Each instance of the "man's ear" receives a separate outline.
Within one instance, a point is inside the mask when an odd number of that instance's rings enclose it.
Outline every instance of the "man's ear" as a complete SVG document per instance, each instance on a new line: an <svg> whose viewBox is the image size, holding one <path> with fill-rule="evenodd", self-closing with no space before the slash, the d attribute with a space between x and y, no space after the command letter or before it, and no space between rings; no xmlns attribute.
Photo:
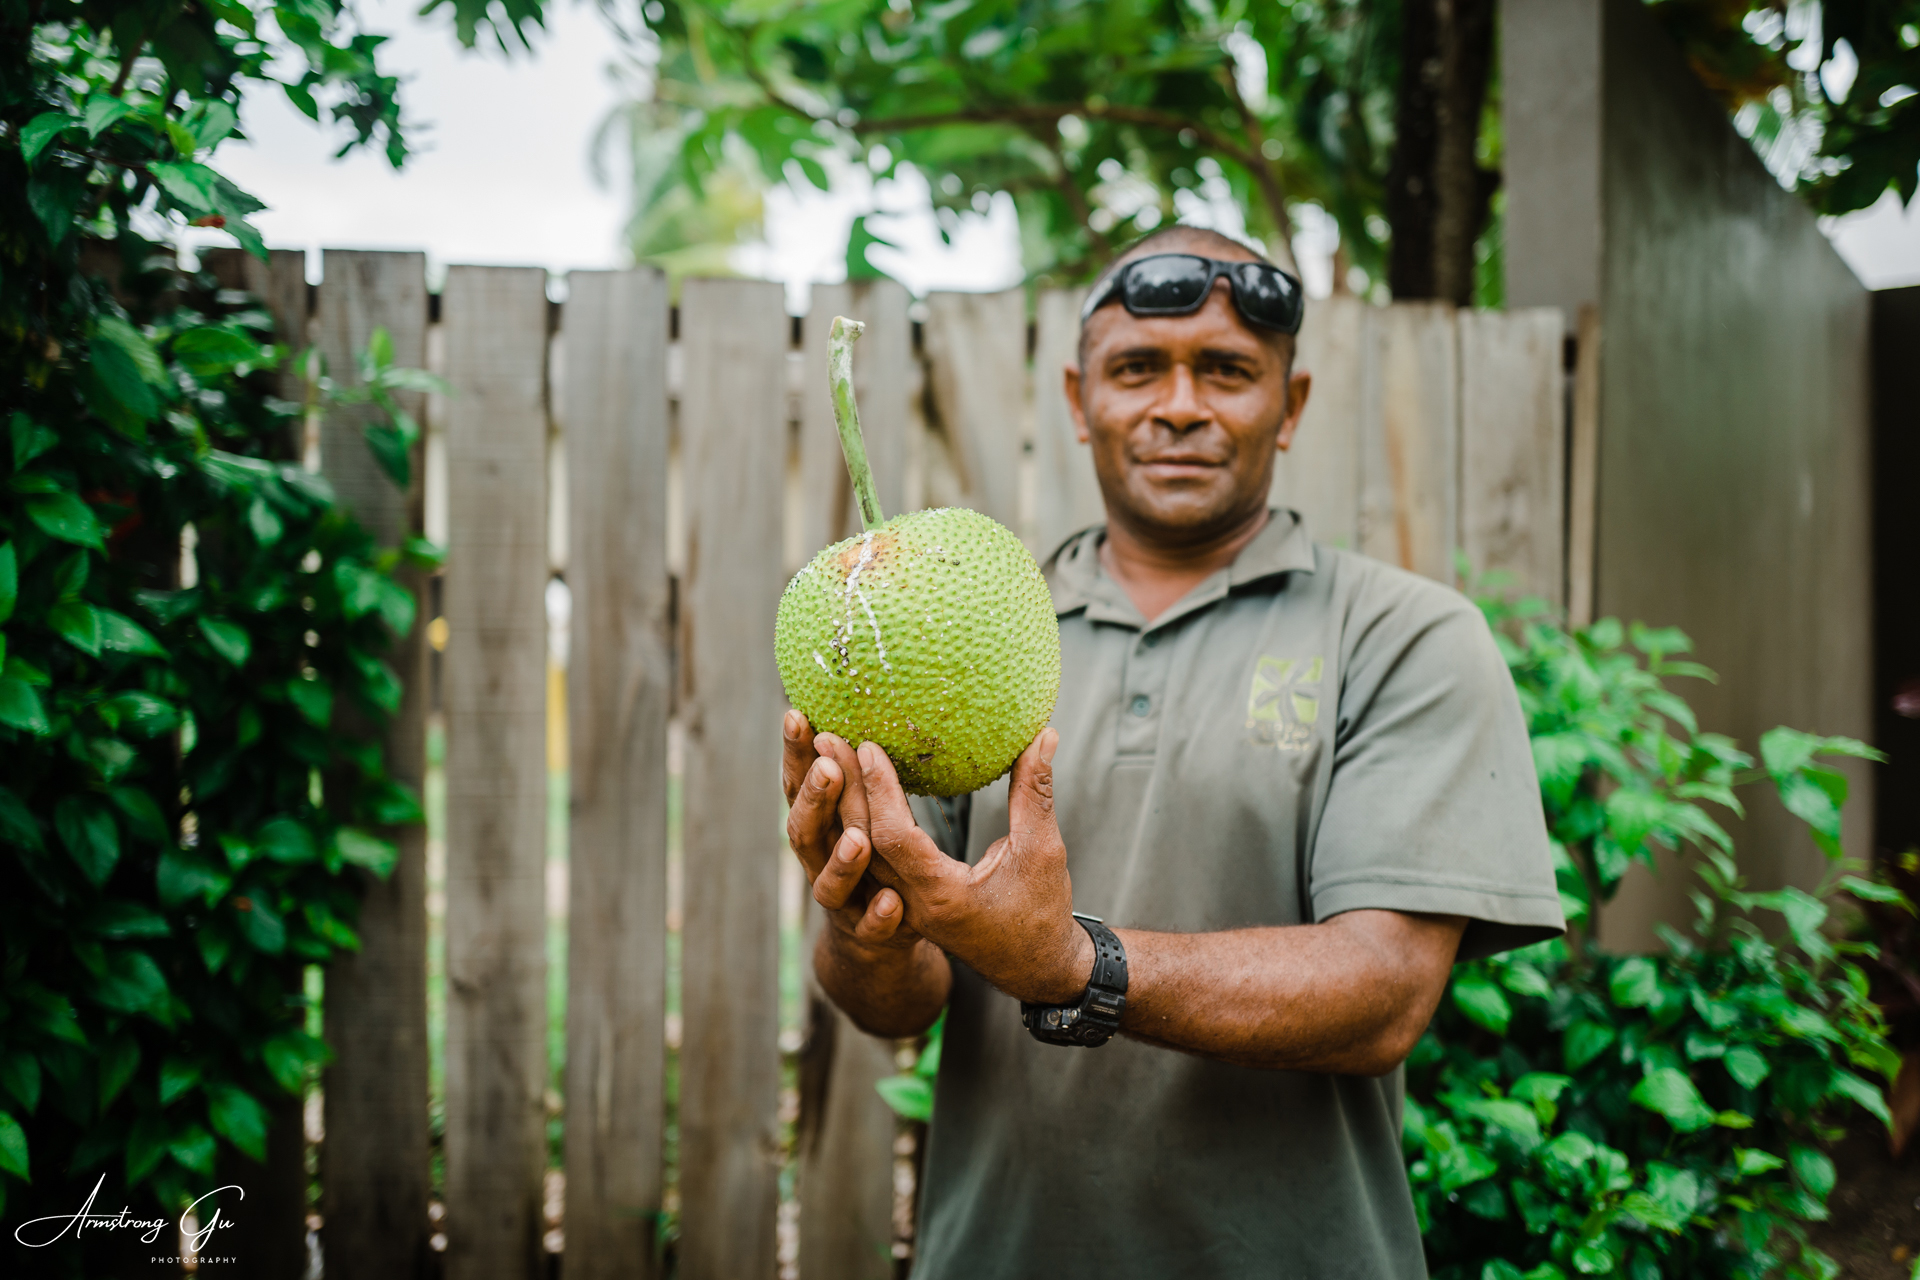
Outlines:
<svg viewBox="0 0 1920 1280"><path fill-rule="evenodd" d="M1278 451L1283 452L1289 449L1310 395L1312 377L1310 372L1300 371L1291 374L1288 383L1288 402L1287 411L1277 434L1276 447Z"/></svg>
<svg viewBox="0 0 1920 1280"><path fill-rule="evenodd" d="M1090 436L1081 399L1082 371L1077 363L1063 366L1063 389L1074 424L1076 438L1082 445L1090 442Z"/></svg>

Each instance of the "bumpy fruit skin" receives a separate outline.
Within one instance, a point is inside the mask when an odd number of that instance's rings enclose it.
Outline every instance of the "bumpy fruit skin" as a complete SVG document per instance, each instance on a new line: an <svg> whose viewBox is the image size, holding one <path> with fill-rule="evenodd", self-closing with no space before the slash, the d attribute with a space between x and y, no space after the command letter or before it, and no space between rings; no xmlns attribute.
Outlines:
<svg viewBox="0 0 1920 1280"><path fill-rule="evenodd" d="M791 580L778 607L776 657L787 697L819 731L831 731L853 743L871 740L885 749L909 793L950 797L976 790L1002 775L1051 718L1061 677L1059 632L1050 593L1038 566L1014 534L990 518L969 510L950 508L908 513L824 550Z"/></svg>

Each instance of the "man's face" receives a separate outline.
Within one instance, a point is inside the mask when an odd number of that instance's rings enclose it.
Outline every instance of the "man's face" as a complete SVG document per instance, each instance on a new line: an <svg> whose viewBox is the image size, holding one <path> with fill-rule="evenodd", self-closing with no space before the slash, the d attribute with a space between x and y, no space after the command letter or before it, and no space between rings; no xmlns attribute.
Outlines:
<svg viewBox="0 0 1920 1280"><path fill-rule="evenodd" d="M1267 502L1276 451L1288 448L1310 388L1308 373L1288 374L1292 340L1254 330L1239 316L1223 278L1200 310L1187 316L1135 317L1117 302L1099 309L1086 321L1084 365L1066 370L1066 392L1080 440L1089 444L1109 516L1150 540L1173 546L1205 542L1253 517Z"/></svg>

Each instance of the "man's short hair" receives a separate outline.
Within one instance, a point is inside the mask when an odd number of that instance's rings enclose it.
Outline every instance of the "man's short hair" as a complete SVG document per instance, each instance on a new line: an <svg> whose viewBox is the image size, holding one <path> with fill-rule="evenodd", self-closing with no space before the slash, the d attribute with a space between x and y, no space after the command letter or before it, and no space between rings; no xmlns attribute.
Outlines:
<svg viewBox="0 0 1920 1280"><path fill-rule="evenodd" d="M1129 262L1153 253L1193 251L1209 257L1223 256L1218 250L1238 251L1250 254L1259 262L1274 265L1259 246L1210 228L1180 223L1176 223L1153 231L1128 244L1098 276L1092 286L1089 296L1097 295L1118 271ZM1084 371L1087 341L1086 325L1083 321L1077 339L1077 362ZM1273 334L1287 343L1287 363L1290 370L1295 341L1287 335Z"/></svg>

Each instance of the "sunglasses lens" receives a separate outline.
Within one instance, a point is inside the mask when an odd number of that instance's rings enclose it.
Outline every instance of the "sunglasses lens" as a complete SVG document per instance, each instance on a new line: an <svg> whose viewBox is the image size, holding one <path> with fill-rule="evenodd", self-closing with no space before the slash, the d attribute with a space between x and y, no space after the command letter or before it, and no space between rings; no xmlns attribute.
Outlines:
<svg viewBox="0 0 1920 1280"><path fill-rule="evenodd" d="M1233 271L1236 299L1242 311L1248 318L1271 327L1290 332L1297 330L1300 317L1300 297L1298 289L1290 279L1276 268L1260 263L1235 264Z"/></svg>
<svg viewBox="0 0 1920 1280"><path fill-rule="evenodd" d="M1178 313L1192 310L1203 298L1211 279L1210 264L1203 258L1187 255L1159 255L1138 260L1130 266L1125 284L1125 301L1129 310L1139 314Z"/></svg>

